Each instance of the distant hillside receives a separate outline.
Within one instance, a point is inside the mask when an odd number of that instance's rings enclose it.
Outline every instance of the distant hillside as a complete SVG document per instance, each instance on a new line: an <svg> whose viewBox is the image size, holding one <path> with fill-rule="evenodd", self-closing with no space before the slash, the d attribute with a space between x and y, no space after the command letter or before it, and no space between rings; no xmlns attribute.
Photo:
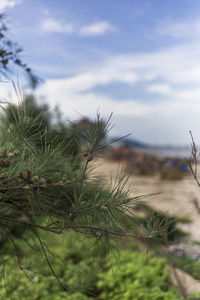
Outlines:
<svg viewBox="0 0 200 300"><path fill-rule="evenodd" d="M131 147L144 148L148 148L152 146L149 146L149 145L134 139L130 138L125 138L121 140L122 143L127 146Z"/></svg>
<svg viewBox="0 0 200 300"><path fill-rule="evenodd" d="M155 145L146 143L127 137L128 138L124 138L113 144L114 147L119 147L117 146L124 145L129 147L133 147L136 151L142 151L147 153L151 153L158 154L164 156L183 157L189 157L191 153L191 148L190 146L180 145L172 145L168 144L164 145Z"/></svg>
<svg viewBox="0 0 200 300"><path fill-rule="evenodd" d="M184 145L176 145L170 144L162 145L150 144L128 137L129 138L124 138L120 139L117 143L125 145L131 147L141 148L150 149L173 149L186 148L190 148L190 146ZM111 140L119 140L116 137Z"/></svg>

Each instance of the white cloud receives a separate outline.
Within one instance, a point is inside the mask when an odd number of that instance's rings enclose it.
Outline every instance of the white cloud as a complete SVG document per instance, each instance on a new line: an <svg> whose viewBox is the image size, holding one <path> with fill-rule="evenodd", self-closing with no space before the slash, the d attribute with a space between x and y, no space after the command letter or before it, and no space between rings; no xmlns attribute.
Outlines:
<svg viewBox="0 0 200 300"><path fill-rule="evenodd" d="M107 22L103 21L95 23L85 26L77 26L75 27L72 23L68 23L61 20L56 19L49 16L49 12L49 10L47 14L46 9L45 12L46 16L48 15L48 17L45 18L40 25L41 29L46 32L59 33L66 33L68 34L73 32L74 33L78 35L87 36L96 36L105 34L108 32L114 31L117 29L116 28Z"/></svg>
<svg viewBox="0 0 200 300"><path fill-rule="evenodd" d="M166 24L162 25L158 31L158 33L163 35L168 36L175 38L197 39L199 39L200 29L200 19L194 19L196 20L192 20L189 22L179 22L171 24Z"/></svg>
<svg viewBox="0 0 200 300"><path fill-rule="evenodd" d="M164 84L151 84L153 85L149 85L147 88L147 90L151 93L159 94L164 95L168 95L171 91L170 87L168 86L170 85Z"/></svg>
<svg viewBox="0 0 200 300"><path fill-rule="evenodd" d="M162 84L200 84L200 60L199 51L200 43L196 42L191 44L185 44L181 46L177 46L167 50L163 50L158 52L135 54L129 54L121 55L113 57L110 61L110 67L115 67L116 65L118 69L129 71L129 72L134 71L142 79L146 81L157 80L161 79Z"/></svg>
<svg viewBox="0 0 200 300"><path fill-rule="evenodd" d="M66 87L68 83L68 80L62 80L62 83L59 79L47 82L38 92L39 95L44 94L52 108L57 104L59 105L64 115L72 119L79 119L79 114L88 116L92 118L96 115L97 110L99 110L103 117L107 118L111 112L114 112L113 121L115 127L111 134L116 135L123 135L131 132L135 138L136 137L150 143L165 143L169 142L174 143L190 143L188 131L192 129L194 136L199 136L199 126L200 104L194 91L190 90L189 94L190 100L182 98L182 94L177 92L172 99L168 98L168 101L159 101L156 103L148 102L144 103L134 97L131 99L124 99L121 101L116 101L111 97L99 95L91 92L78 92ZM197 94L200 96L200 89Z"/></svg>
<svg viewBox="0 0 200 300"><path fill-rule="evenodd" d="M5 102L11 102L18 103L22 101L23 95L22 95L20 90L19 92L17 87L16 90L17 88L17 93L14 87L12 82L9 81L5 78L1 78L0 85L0 102L4 103ZM3 107L3 104L2 105Z"/></svg>
<svg viewBox="0 0 200 300"><path fill-rule="evenodd" d="M41 29L46 32L61 33L72 33L74 30L74 28L72 24L70 23L63 22L59 20L57 20L53 18L49 17L49 18L44 19L42 23L41 24Z"/></svg>
<svg viewBox="0 0 200 300"><path fill-rule="evenodd" d="M22 3L22 0L0 0L0 13L2 13L5 9L14 7L16 5Z"/></svg>
<svg viewBox="0 0 200 300"><path fill-rule="evenodd" d="M117 124L112 134L125 134L131 132L136 136L148 142L156 143L164 143L168 142L181 143L190 143L188 131L192 130L195 136L200 136L199 127L200 103L200 68L199 43L193 43L190 45L184 45L161 51L149 53L116 55L103 62L99 62L99 67L88 68L87 72L66 78L48 80L36 93L45 95L51 106L54 107L57 101L65 115L71 118L78 118L78 112L84 115L94 116L98 108L103 116L108 116L110 112L114 112L113 122ZM104 86L119 82L133 88L133 96L128 99L126 98L118 100L107 94L103 89ZM137 97L134 96L134 90L141 89L142 83L143 96ZM95 92L94 87L101 87L101 94ZM156 101L152 102L152 92L156 97Z"/></svg>
<svg viewBox="0 0 200 300"><path fill-rule="evenodd" d="M92 72L85 73L72 77L70 77L66 79L52 80L47 80L46 84L50 90L52 86L52 88L55 89L55 85L57 89L62 88L60 89L65 89L66 93L71 93L84 92L89 90L96 86L101 86L106 85L113 82L121 82L131 84L133 84L138 81L138 79L137 75L132 72L126 72L126 71L115 73L115 71L109 70L103 68L98 70L98 72L90 71Z"/></svg>
<svg viewBox="0 0 200 300"><path fill-rule="evenodd" d="M108 32L112 32L116 30L117 29L108 22L106 21L100 21L102 22L97 22L89 25L83 26L80 29L80 34L86 36L93 36L102 35Z"/></svg>

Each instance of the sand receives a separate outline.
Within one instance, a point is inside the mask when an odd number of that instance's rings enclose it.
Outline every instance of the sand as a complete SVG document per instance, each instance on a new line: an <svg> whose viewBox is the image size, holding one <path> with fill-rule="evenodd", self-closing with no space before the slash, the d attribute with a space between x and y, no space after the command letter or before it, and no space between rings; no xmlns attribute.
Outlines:
<svg viewBox="0 0 200 300"><path fill-rule="evenodd" d="M152 194L156 194L144 199L147 204L151 205L155 208L172 215L189 218L192 222L189 224L184 224L180 225L182 229L190 234L192 240L200 240L200 215L197 211L193 203L194 198L198 200L200 204L200 189L191 175L187 175L184 179L176 181L160 180L158 176L148 177L150 176L131 176L128 182L128 186L130 190L130 195L133 197L143 195ZM95 162L95 173L104 177L105 178L107 177L109 182L110 175L114 178L119 170L119 163L106 160L99 157ZM122 168L124 166L120 166Z"/></svg>

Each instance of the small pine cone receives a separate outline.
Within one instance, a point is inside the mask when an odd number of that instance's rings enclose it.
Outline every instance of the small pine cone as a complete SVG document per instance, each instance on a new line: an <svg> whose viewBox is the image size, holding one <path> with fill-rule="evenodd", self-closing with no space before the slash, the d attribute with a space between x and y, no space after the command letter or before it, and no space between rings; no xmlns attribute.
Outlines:
<svg viewBox="0 0 200 300"><path fill-rule="evenodd" d="M46 182L45 178L41 178L39 181L40 184L46 184Z"/></svg>
<svg viewBox="0 0 200 300"><path fill-rule="evenodd" d="M29 190L31 188L27 185L25 186L23 186L24 191L25 190Z"/></svg>
<svg viewBox="0 0 200 300"><path fill-rule="evenodd" d="M29 179L31 175L31 171L29 170L25 170L27 171L23 171L21 174L21 177L25 180Z"/></svg>
<svg viewBox="0 0 200 300"><path fill-rule="evenodd" d="M16 151L15 149L13 153L16 155L19 155L20 153L20 151L16 149Z"/></svg>
<svg viewBox="0 0 200 300"><path fill-rule="evenodd" d="M15 156L14 152L9 152L11 153L8 153L7 157L9 158L13 158Z"/></svg>
<svg viewBox="0 0 200 300"><path fill-rule="evenodd" d="M66 182L68 180L67 176L63 176L62 181L62 182Z"/></svg>
<svg viewBox="0 0 200 300"><path fill-rule="evenodd" d="M105 205L103 205L99 208L103 210L108 210L108 207Z"/></svg>
<svg viewBox="0 0 200 300"><path fill-rule="evenodd" d="M7 174L6 173L2 173L1 175L0 173L0 178L6 178L7 176Z"/></svg>
<svg viewBox="0 0 200 300"><path fill-rule="evenodd" d="M28 179L29 176L27 171L23 171L21 174L21 177L24 179Z"/></svg>
<svg viewBox="0 0 200 300"><path fill-rule="evenodd" d="M31 170L27 170L28 175L29 179L32 173Z"/></svg>
<svg viewBox="0 0 200 300"><path fill-rule="evenodd" d="M39 177L38 176L35 176L31 177L30 181L33 183L34 182L39 180Z"/></svg>
<svg viewBox="0 0 200 300"><path fill-rule="evenodd" d="M3 167L8 167L12 164L10 160L4 160L0 162L0 166Z"/></svg>
<svg viewBox="0 0 200 300"><path fill-rule="evenodd" d="M46 181L47 184L52 184L53 182L52 178L48 178Z"/></svg>

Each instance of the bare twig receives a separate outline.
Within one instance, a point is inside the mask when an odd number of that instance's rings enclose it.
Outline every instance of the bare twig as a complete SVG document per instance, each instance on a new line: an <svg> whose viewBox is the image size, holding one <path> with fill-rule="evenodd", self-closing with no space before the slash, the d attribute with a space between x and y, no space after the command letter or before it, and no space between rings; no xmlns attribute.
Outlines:
<svg viewBox="0 0 200 300"><path fill-rule="evenodd" d="M191 141L192 139L191 146L192 151L191 154L191 158L188 160L187 158L186 161L194 178L198 186L200 187L200 182L197 175L198 167L198 150L194 141L194 139L191 131L190 130Z"/></svg>
<svg viewBox="0 0 200 300"><path fill-rule="evenodd" d="M169 263L170 266L176 281L178 285L180 291L184 299L187 299L187 293L185 288L180 279L175 266L174 260L169 250L168 245L169 247L168 242L168 240L167 233L164 233L163 235L165 246L165 251L167 255Z"/></svg>
<svg viewBox="0 0 200 300"><path fill-rule="evenodd" d="M191 131L189 131L191 138L192 142L191 143L191 157L188 161L186 158L187 163L194 178L199 188L200 186L200 182L198 178L198 149L196 145ZM200 214L200 206L198 201L195 197L192 202L198 214Z"/></svg>
<svg viewBox="0 0 200 300"><path fill-rule="evenodd" d="M194 201L192 201L195 207L197 212L198 212L199 215L200 213L200 206L198 201L195 197L193 200Z"/></svg>

